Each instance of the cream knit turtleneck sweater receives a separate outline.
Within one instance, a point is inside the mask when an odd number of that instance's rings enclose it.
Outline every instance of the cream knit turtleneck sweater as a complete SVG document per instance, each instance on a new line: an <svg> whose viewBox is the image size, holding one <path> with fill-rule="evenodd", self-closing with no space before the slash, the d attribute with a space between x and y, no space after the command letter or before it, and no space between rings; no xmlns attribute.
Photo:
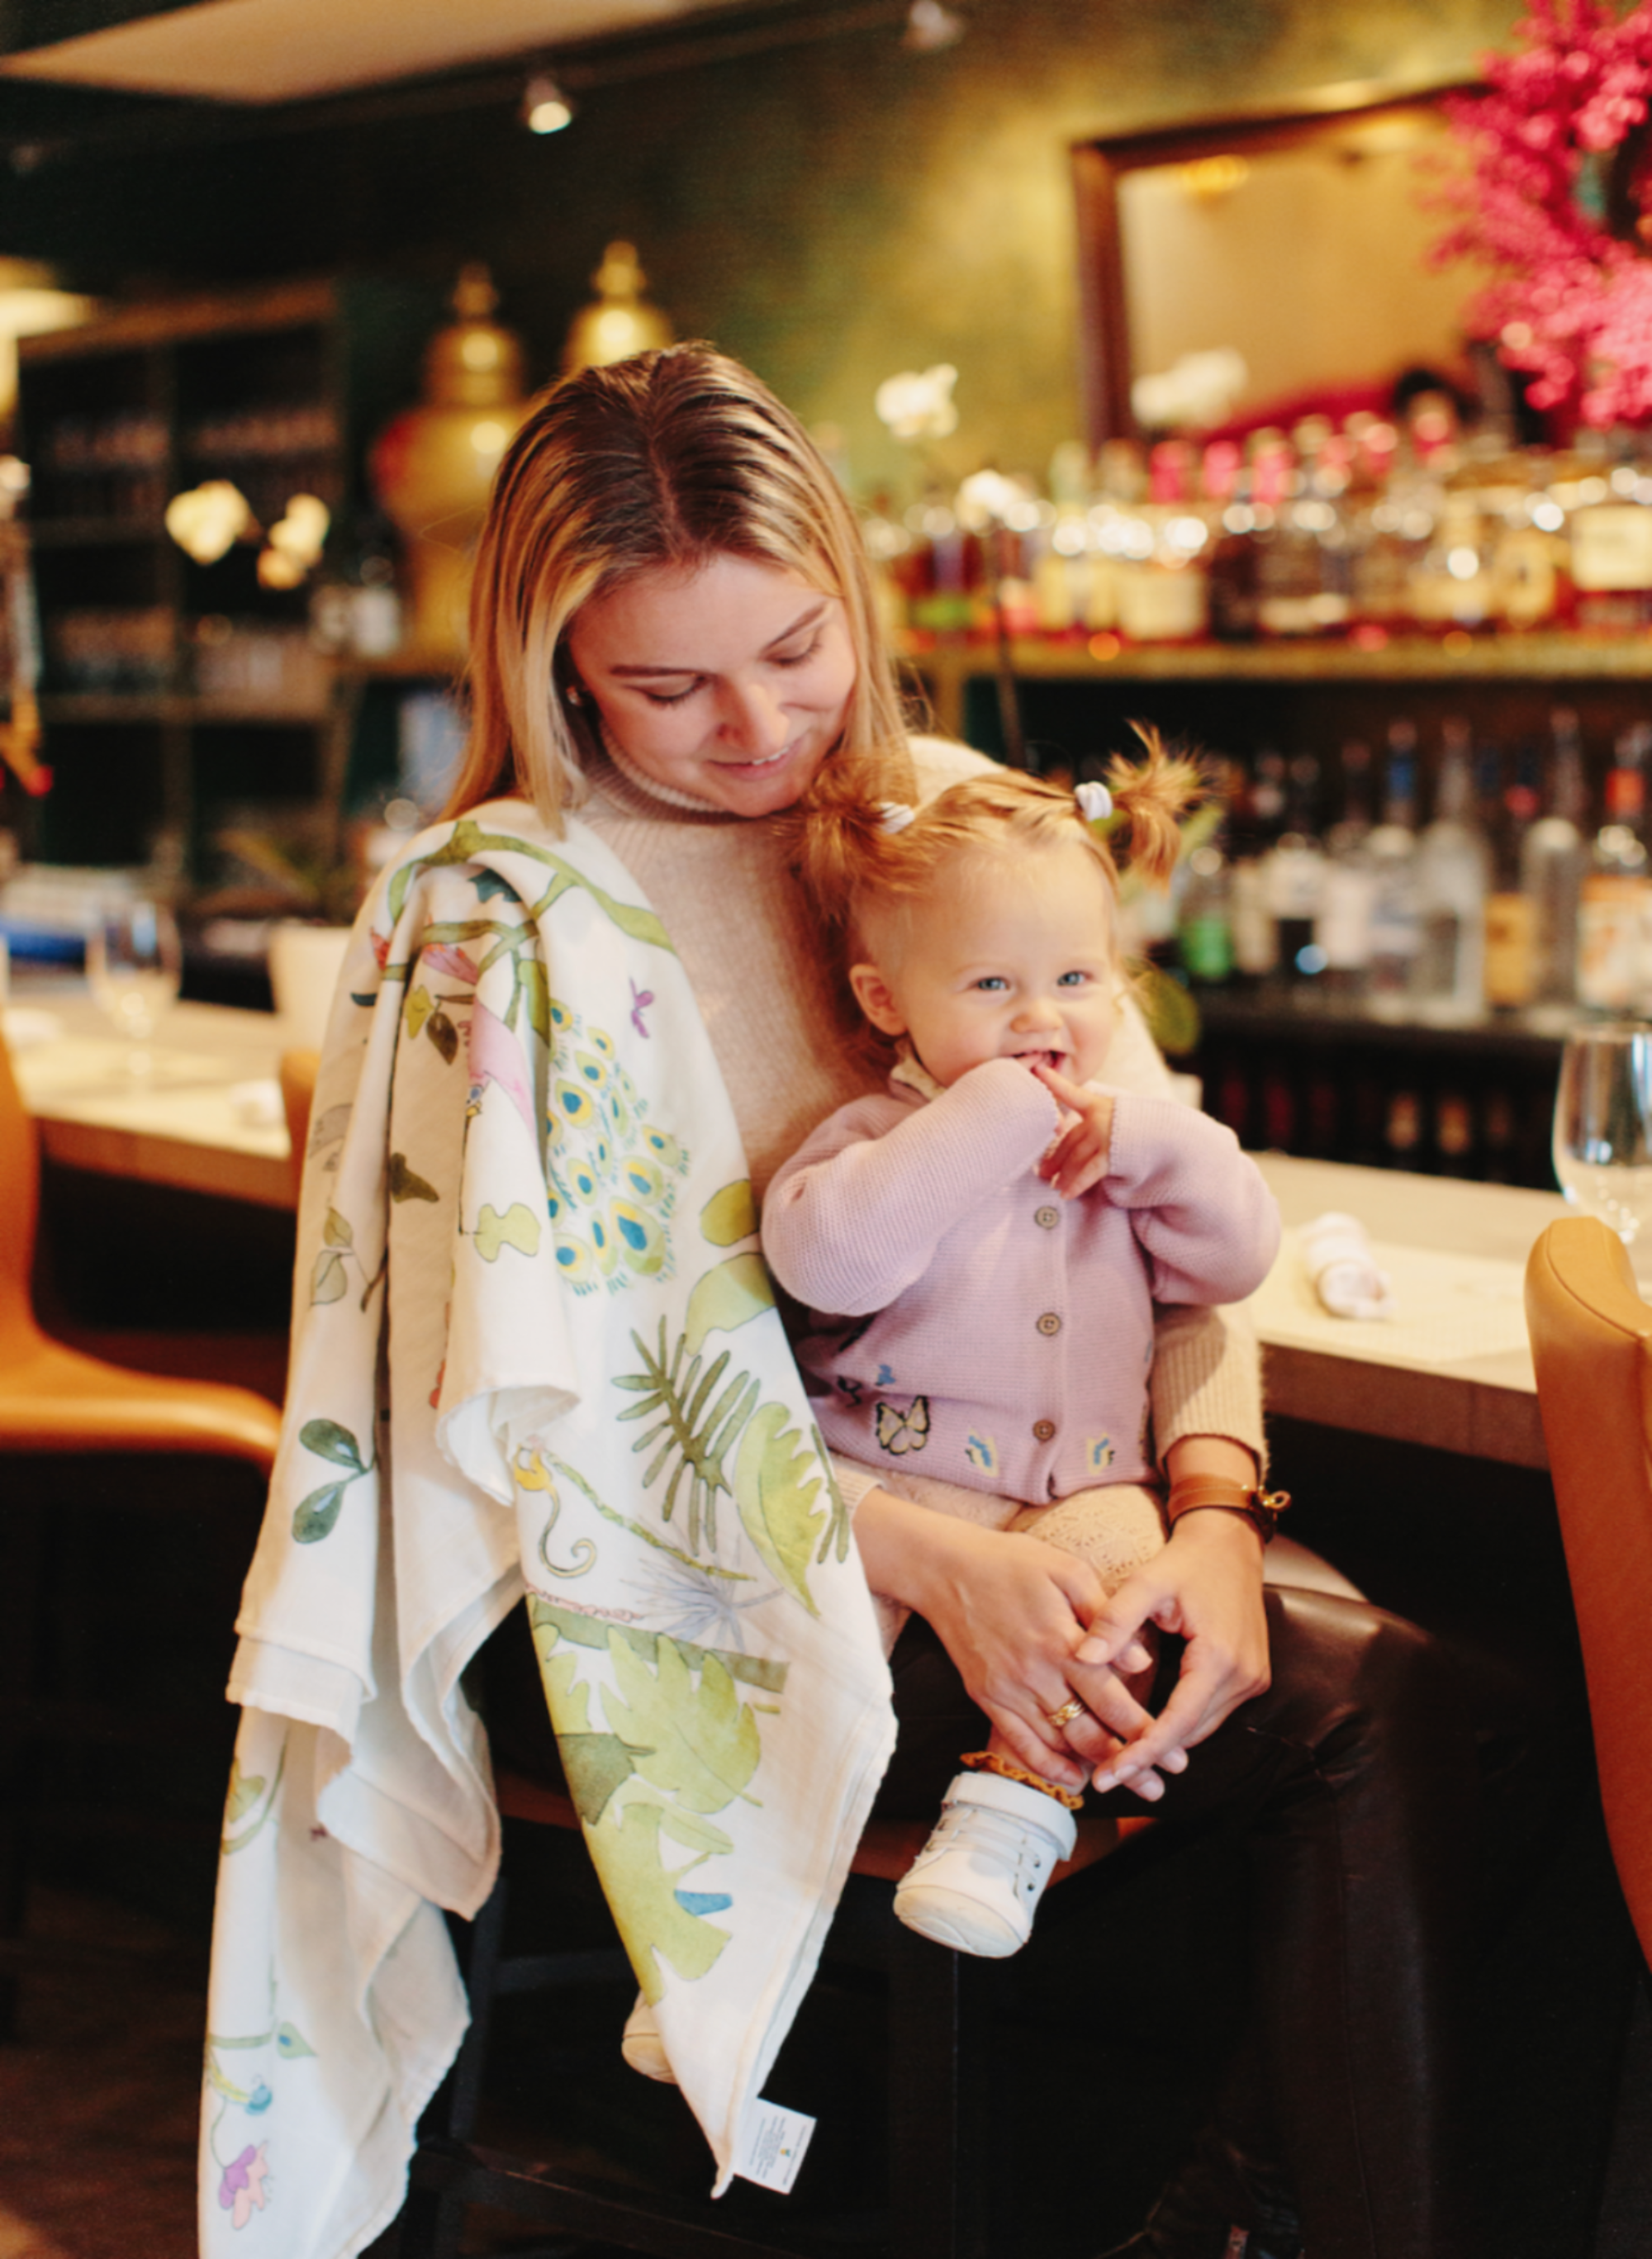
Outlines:
<svg viewBox="0 0 1652 2259"><path fill-rule="evenodd" d="M597 755L587 765L592 795L577 811L620 856L665 922L696 995L729 1091L759 1200L776 1170L830 1112L879 1084L879 1075L848 1054L838 1036L830 977L774 820L743 818L661 790L627 765ZM1152 1395L1157 1452L1187 1434L1227 1436L1261 1454L1263 1444L1258 1358L1253 1331L1241 1308L1168 1312L1156 1328ZM1154 1096L1170 1092L1168 1072L1134 1010L1125 1010L1106 1065L1108 1083ZM920 737L911 742L922 798L991 765L963 746Z"/></svg>

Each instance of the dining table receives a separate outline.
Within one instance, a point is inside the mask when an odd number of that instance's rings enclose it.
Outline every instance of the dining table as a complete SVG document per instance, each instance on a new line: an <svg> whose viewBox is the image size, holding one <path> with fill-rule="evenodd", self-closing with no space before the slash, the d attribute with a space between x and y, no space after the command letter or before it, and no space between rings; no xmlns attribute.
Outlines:
<svg viewBox="0 0 1652 2259"><path fill-rule="evenodd" d="M62 975L14 980L3 1024L17 1078L47 1160L65 1167L280 1208L296 1207L296 1189L278 1076L280 1060L294 1033L273 1013L189 1001L177 1001L161 1015L152 1038L139 1045L117 1030L94 1003L82 978Z"/></svg>
<svg viewBox="0 0 1652 2259"><path fill-rule="evenodd" d="M1522 1275L1528 1251L1547 1223L1568 1211L1561 1194L1265 1153L1254 1157L1279 1202L1285 1229L1278 1259L1250 1306L1264 1350L1267 1401L1273 1415L1517 1466L1547 1465L1523 1311ZM64 975L15 990L4 1022L18 1076L48 1158L63 1166L290 1210L296 1185L277 1078L281 1056L294 1033L269 1012L180 1001L160 1020L142 1072L133 1072L132 1044L104 1022L80 980ZM1320 1303L1300 1255L1301 1228L1332 1210L1355 1217L1371 1237L1373 1258L1392 1283L1392 1315L1363 1321L1331 1315Z"/></svg>

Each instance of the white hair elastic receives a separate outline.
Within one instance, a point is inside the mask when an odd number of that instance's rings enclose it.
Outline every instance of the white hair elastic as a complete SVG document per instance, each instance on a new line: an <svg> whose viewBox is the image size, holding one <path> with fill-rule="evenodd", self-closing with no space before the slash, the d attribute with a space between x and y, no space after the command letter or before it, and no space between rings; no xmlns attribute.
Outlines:
<svg viewBox="0 0 1652 2259"><path fill-rule="evenodd" d="M915 821L915 810L908 805L887 801L879 805L879 828L885 834L893 835L903 830Z"/></svg>
<svg viewBox="0 0 1652 2259"><path fill-rule="evenodd" d="M1114 806L1113 796L1106 785L1098 781L1086 780L1076 785L1074 795L1082 816L1086 823L1095 823L1105 819L1112 813Z"/></svg>

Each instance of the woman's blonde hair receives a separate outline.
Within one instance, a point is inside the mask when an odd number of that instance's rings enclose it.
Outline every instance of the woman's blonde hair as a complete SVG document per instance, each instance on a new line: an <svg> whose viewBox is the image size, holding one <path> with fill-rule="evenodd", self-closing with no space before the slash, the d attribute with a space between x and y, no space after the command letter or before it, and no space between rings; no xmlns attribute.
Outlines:
<svg viewBox="0 0 1652 2259"><path fill-rule="evenodd" d="M1122 826L1100 830L1086 821L1072 789L1007 767L952 785L891 829L889 803L858 795L847 777L822 778L800 814L797 868L835 965L845 1033L864 1034L866 1028L848 984L848 968L866 947L868 918L902 910L931 895L958 858L973 852L1037 850L1065 843L1080 846L1095 860L1114 901L1121 876L1114 841L1123 847L1129 867L1155 887L1165 885L1179 855L1179 819L1208 789L1200 765L1167 751L1154 728L1136 724L1147 757L1137 763L1115 756L1105 779Z"/></svg>
<svg viewBox="0 0 1652 2259"><path fill-rule="evenodd" d="M530 798L552 830L587 793L583 762L598 744L598 718L587 699L571 708L567 694L577 688L566 646L567 630L581 607L652 570L695 571L724 554L792 570L813 588L843 601L857 673L832 764L869 792L911 790L912 775L892 667L880 634L865 551L852 510L835 477L797 418L748 370L705 345L692 344L645 353L568 378L540 397L501 460L478 549L470 612L471 732L445 811L451 815L512 788Z"/></svg>

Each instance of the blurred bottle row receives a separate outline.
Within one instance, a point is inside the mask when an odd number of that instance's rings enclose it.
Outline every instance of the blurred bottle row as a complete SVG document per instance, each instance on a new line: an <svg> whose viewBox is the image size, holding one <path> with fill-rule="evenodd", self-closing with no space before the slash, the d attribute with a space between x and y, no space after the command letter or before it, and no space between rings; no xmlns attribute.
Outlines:
<svg viewBox="0 0 1652 2259"><path fill-rule="evenodd" d="M1137 894L1129 904L1136 951L1176 964L1194 986L1267 983L1367 1000L1378 1009L1466 1022L1485 1010L1559 1003L1613 1013L1652 1013L1652 866L1647 838L1647 783L1652 724L1635 723L1615 743L1599 824L1591 823L1577 716L1562 708L1551 715L1547 743L1527 743L1511 757L1494 744L1476 745L1466 721L1443 723L1429 821L1420 821L1418 730L1406 719L1391 723L1380 761L1364 742L1345 744L1332 778L1313 756L1261 752L1249 772L1230 771L1221 828L1183 860L1169 897Z"/></svg>
<svg viewBox="0 0 1652 2259"><path fill-rule="evenodd" d="M879 503L865 520L888 625L920 651L936 638L1010 635L1157 642L1349 637L1376 648L1395 633L1445 634L1563 629L1624 635L1652 624L1652 443L1644 432L1581 432L1569 449L1520 448L1496 427L1463 437L1439 396L1425 396L1405 423L1358 415L1339 427L1322 418L1208 442L1108 443L1093 462L1080 446L1058 450L1044 495L1028 481L979 473L950 497L937 490L899 517Z"/></svg>

